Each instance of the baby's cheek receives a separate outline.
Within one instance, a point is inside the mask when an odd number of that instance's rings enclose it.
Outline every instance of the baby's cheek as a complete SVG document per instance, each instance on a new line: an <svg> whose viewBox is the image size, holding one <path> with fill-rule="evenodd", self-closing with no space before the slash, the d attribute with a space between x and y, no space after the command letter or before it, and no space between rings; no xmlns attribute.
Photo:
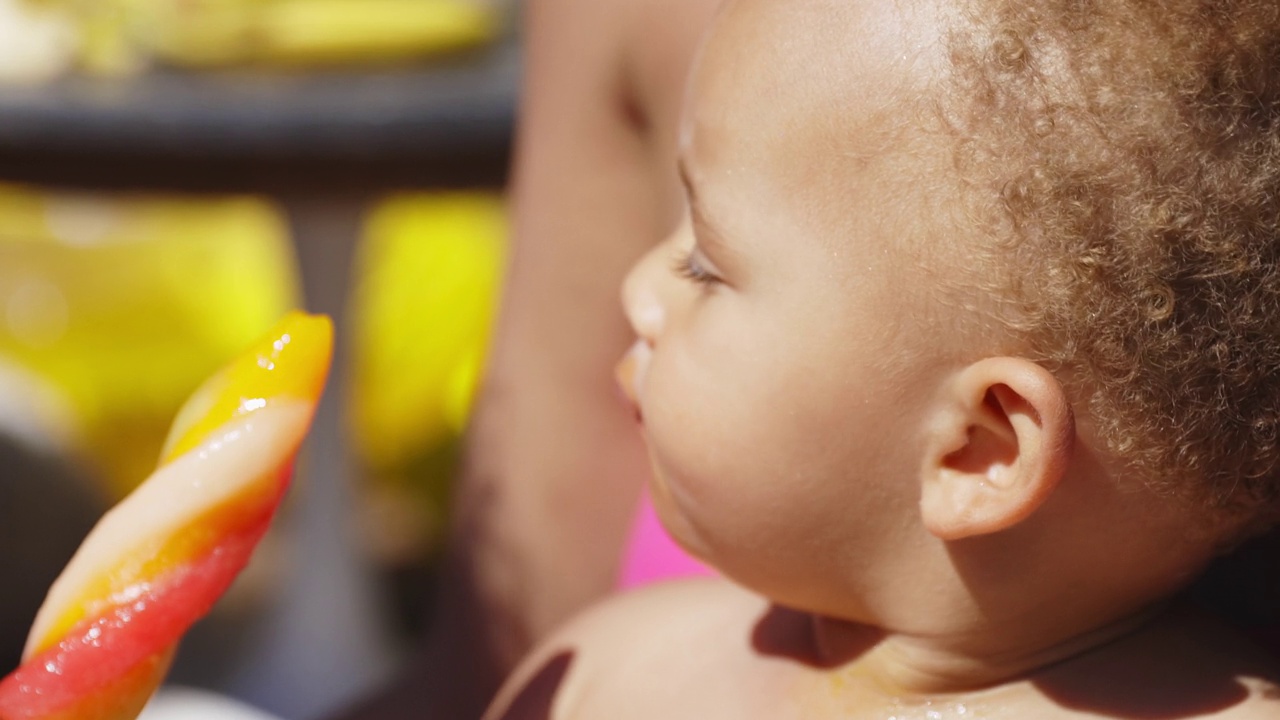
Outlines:
<svg viewBox="0 0 1280 720"><path fill-rule="evenodd" d="M771 470L785 469L787 456L797 450L794 427L799 415L797 385L807 378L797 378L795 363L787 363L787 350L750 334L734 330L742 323L723 322L713 324L700 318L696 324L666 338L656 346L645 381L642 405L646 432L673 474L681 475L681 483L694 487L717 488L763 463Z"/></svg>

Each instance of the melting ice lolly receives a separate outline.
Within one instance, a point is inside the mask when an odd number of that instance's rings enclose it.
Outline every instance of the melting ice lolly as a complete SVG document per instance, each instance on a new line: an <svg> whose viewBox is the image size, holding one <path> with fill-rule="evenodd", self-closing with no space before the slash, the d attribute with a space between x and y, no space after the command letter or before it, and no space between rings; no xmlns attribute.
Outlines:
<svg viewBox="0 0 1280 720"><path fill-rule="evenodd" d="M133 720L163 678L179 639L217 600L243 568L283 497L297 452L322 391L331 356L332 326L326 317L292 313L267 336L204 383L177 414L157 470L97 524L52 587L32 626L21 666L0 682L0 720Z"/></svg>

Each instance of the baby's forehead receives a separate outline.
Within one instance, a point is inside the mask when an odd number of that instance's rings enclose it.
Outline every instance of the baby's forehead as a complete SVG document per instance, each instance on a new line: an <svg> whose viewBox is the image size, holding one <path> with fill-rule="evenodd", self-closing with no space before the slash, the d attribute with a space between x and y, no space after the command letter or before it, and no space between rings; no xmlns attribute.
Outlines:
<svg viewBox="0 0 1280 720"><path fill-rule="evenodd" d="M753 92L761 101L781 94L794 95L798 90L838 99L873 89L880 98L915 91L918 84L943 66L942 19L932 0L787 0L729 0L718 15L704 43L695 74L705 74L707 67L729 73L743 92ZM702 92L715 92L715 85L703 82ZM876 100L876 97L862 97L858 100Z"/></svg>
<svg viewBox="0 0 1280 720"><path fill-rule="evenodd" d="M706 41L692 75L682 123L682 152L698 170L708 172L753 172L766 169L777 187L806 195L804 203L822 202L821 194L835 202L861 190L860 183L883 181L883 173L865 173L867 168L887 161L901 167L904 156L937 154L920 133L930 99L945 66L946 51L939 9L931 0L733 0L724 7ZM942 166L918 163L908 174L916 174Z"/></svg>
<svg viewBox="0 0 1280 720"><path fill-rule="evenodd" d="M892 134L917 118L914 110L934 89L945 67L946 50L936 6L923 0L787 0L730 0L722 10L705 41L691 78L682 121L682 136L723 134L733 145L792 155L814 149L857 156L879 152Z"/></svg>

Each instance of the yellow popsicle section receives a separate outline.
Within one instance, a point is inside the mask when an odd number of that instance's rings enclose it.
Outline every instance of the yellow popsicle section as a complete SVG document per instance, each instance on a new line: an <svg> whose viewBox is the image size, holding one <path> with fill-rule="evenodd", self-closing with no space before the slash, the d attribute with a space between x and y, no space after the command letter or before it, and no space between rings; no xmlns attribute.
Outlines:
<svg viewBox="0 0 1280 720"><path fill-rule="evenodd" d="M261 341L205 382L178 412L161 456L161 466L197 446L215 430L235 418L259 410L268 403L287 399L317 401L323 386L330 358L333 334L331 321L326 317L292 312Z"/></svg>
<svg viewBox="0 0 1280 720"><path fill-rule="evenodd" d="M261 340L204 383L178 413L158 470L98 524L54 585L33 626L26 657L51 647L83 620L146 589L156 578L216 549L225 536L270 515L284 489L284 481L323 388L331 354L332 326L328 318L292 312Z"/></svg>

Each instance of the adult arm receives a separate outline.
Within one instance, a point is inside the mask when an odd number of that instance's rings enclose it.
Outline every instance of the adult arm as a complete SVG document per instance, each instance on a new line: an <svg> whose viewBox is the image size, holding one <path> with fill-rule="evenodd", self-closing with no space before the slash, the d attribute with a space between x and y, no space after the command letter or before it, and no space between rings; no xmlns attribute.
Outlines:
<svg viewBox="0 0 1280 720"><path fill-rule="evenodd" d="M614 586L623 543L648 466L634 420L617 398L613 367L633 338L618 301L621 282L632 263L674 227L682 208L674 161L677 114L693 52L716 4L715 0L540 0L527 5L528 66L513 177L516 245L489 373L472 431L454 546L487 612L489 641L504 669L510 668L538 639Z"/></svg>
<svg viewBox="0 0 1280 720"><path fill-rule="evenodd" d="M487 375L469 434L466 460L454 513L454 527L427 650L396 688L348 718L475 718L517 660L553 627L612 589L632 513L648 469L633 419L617 399L612 368L632 339L618 303L619 284L632 263L673 227L681 208L674 170L675 118L693 48L716 0L533 0L525 6L526 67L513 175L514 250Z"/></svg>

